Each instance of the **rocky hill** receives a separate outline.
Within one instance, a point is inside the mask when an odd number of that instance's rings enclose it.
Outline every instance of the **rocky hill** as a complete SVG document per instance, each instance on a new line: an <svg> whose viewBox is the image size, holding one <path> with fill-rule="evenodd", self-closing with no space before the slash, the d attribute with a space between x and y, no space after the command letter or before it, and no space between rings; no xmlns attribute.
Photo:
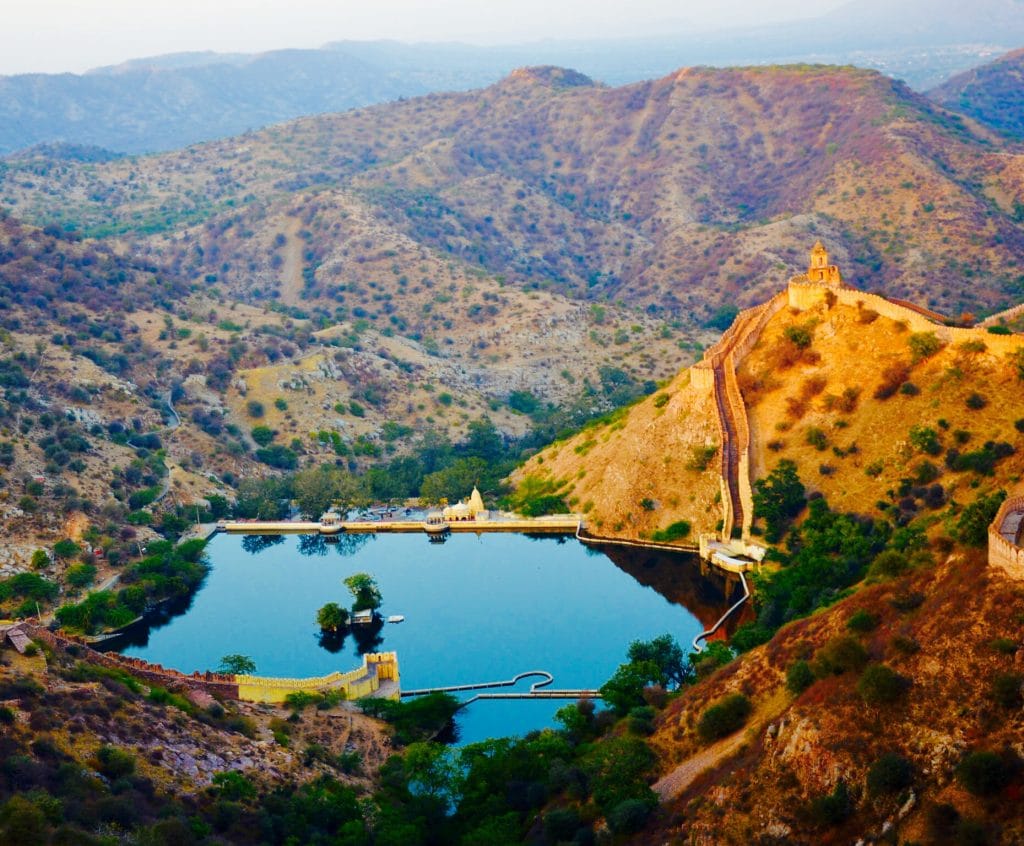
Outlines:
<svg viewBox="0 0 1024 846"><path fill-rule="evenodd" d="M989 63L957 75L928 92L929 96L946 108L960 112L997 131L1017 140L1024 139L1024 50L1015 50Z"/></svg>
<svg viewBox="0 0 1024 846"><path fill-rule="evenodd" d="M359 267L399 240L411 248L529 290L542 286L579 300L621 301L671 319L704 318L722 303L753 304L771 290L778 275L799 269L804 244L822 234L865 286L917 300L949 315L995 308L1018 296L1020 225L1013 212L1022 192L1019 157L990 136L876 73L827 66L725 70L687 69L660 80L618 88L587 84L571 74L526 69L479 93L440 95L295 123L162 156L85 165L30 154L7 161L0 189L5 204L26 221L62 223L90 235L127 237L135 250L161 251L198 282L212 277L249 297L281 295L289 219L301 218L307 234L301 263L309 301L352 279L362 288L372 278ZM421 278L398 253L396 278Z"/></svg>
<svg viewBox="0 0 1024 846"><path fill-rule="evenodd" d="M708 365L734 338L741 337L734 366L739 409L728 416L744 416L749 434L749 481L763 479L782 462L791 462L804 484L839 509L906 523L918 518L937 525L940 515L972 501L979 492L1010 486L1024 473L1024 413L1018 400L1024 373L1024 341L1019 334L992 334L987 329L950 329L880 297L848 287L840 300L795 308L784 291L752 313L762 318L755 330L741 328L745 314L698 366L682 372L655 395L536 454L517 473L526 490L557 490L567 503L583 511L594 534L651 539L681 520L693 527L689 539L721 529L723 518L723 428Z"/></svg>

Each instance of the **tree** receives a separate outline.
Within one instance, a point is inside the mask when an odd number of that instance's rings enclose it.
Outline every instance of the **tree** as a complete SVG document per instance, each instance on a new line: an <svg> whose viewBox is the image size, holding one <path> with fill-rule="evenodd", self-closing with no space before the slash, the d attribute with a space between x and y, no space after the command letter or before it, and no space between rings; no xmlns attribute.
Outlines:
<svg viewBox="0 0 1024 846"><path fill-rule="evenodd" d="M248 656L235 653L223 655L217 671L221 673L236 675L250 675L256 673L256 663Z"/></svg>
<svg viewBox="0 0 1024 846"><path fill-rule="evenodd" d="M349 616L347 610L333 602L329 602L319 609L317 616L317 623L321 629L326 632L336 632L347 625Z"/></svg>
<svg viewBox="0 0 1024 846"><path fill-rule="evenodd" d="M957 526L957 535L962 542L968 545L979 547L987 545L988 529L1007 493L1001 490L988 495L979 495L975 502L965 508L958 519Z"/></svg>
<svg viewBox="0 0 1024 846"><path fill-rule="evenodd" d="M367 610L374 610L380 607L382 598L379 588L374 578L369 574L360 572L347 577L343 581L352 594L355 600L352 607L352 611Z"/></svg>
<svg viewBox="0 0 1024 846"><path fill-rule="evenodd" d="M652 662L657 666L665 682L678 686L688 681L692 676L692 668L674 637L667 633L648 641L633 641L629 646L627 656L631 663Z"/></svg>
<svg viewBox="0 0 1024 846"><path fill-rule="evenodd" d="M906 679L884 664L875 664L870 666L865 670L857 684L857 692L868 705L885 705L894 703L902 697L907 687Z"/></svg>
<svg viewBox="0 0 1024 846"><path fill-rule="evenodd" d="M994 752L982 750L969 753L961 761L956 770L957 778L969 792L977 796L995 796L1011 781L1012 771L1003 757Z"/></svg>
<svg viewBox="0 0 1024 846"><path fill-rule="evenodd" d="M766 539L770 542L777 542L784 533L788 522L802 510L806 502L805 489L797 473L797 467L793 461L784 458L766 478L757 480L754 486L755 490L753 496L755 513L766 521Z"/></svg>
<svg viewBox="0 0 1024 846"><path fill-rule="evenodd" d="M295 474L292 485L294 499L301 512L310 519L317 519L333 505L343 513L366 503L367 499L364 486L361 480L341 468L324 465L324 466L302 470Z"/></svg>
<svg viewBox="0 0 1024 846"><path fill-rule="evenodd" d="M33 552L31 559L31 564L32 568L37 570L46 568L50 563L50 559L45 551L41 549L38 549Z"/></svg>
<svg viewBox="0 0 1024 846"><path fill-rule="evenodd" d="M614 674L600 689L603 701L614 709L620 716L625 714L631 709L644 704L643 688L652 683L663 684L666 680L659 666L653 661L645 660L620 665Z"/></svg>
<svg viewBox="0 0 1024 846"><path fill-rule="evenodd" d="M888 752L880 756L870 767L867 774L867 783L868 791L872 796L887 793L897 793L910 785L913 779L913 768L910 762L903 756L893 752Z"/></svg>

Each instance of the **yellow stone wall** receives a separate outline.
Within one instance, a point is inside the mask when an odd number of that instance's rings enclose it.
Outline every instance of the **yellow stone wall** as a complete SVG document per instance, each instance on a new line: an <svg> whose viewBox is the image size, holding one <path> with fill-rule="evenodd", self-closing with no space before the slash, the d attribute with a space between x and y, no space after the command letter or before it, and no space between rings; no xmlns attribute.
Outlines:
<svg viewBox="0 0 1024 846"><path fill-rule="evenodd" d="M241 675L235 676L239 700L277 704L283 703L289 694L297 692L318 693L330 690L344 690L346 699L353 700L372 695L379 689L381 679L399 682L398 655L394 652L365 654L363 666L346 673L335 672L326 676L307 678L277 678ZM375 667L376 672L371 672L371 666Z"/></svg>

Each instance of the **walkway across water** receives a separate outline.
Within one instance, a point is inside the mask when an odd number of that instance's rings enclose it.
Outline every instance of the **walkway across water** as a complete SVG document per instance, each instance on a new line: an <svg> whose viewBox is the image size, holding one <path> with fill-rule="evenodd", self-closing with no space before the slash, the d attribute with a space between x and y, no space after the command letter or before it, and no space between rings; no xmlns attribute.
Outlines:
<svg viewBox="0 0 1024 846"><path fill-rule="evenodd" d="M529 691L509 693L481 693L463 703L464 706L481 699L562 699L601 698L600 691L592 689L555 689L541 690L552 684L554 679L551 673L541 670L534 670L521 673L508 680L437 687L401 691L401 698L439 693L451 693L514 686L524 679L540 675L541 680L531 683Z"/></svg>

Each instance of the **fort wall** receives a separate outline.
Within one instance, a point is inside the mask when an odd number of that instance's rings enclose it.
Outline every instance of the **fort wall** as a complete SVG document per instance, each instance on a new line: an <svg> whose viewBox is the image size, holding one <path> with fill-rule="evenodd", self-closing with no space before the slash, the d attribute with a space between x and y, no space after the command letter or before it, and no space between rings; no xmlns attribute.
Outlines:
<svg viewBox="0 0 1024 846"><path fill-rule="evenodd" d="M1014 541L1004 536L1001 532L1007 517L1015 513L1024 512L1024 493L1006 498L988 529L988 560L990 565L1002 568L1011 578L1024 579L1024 549L1019 544L1022 538L1018 535Z"/></svg>

